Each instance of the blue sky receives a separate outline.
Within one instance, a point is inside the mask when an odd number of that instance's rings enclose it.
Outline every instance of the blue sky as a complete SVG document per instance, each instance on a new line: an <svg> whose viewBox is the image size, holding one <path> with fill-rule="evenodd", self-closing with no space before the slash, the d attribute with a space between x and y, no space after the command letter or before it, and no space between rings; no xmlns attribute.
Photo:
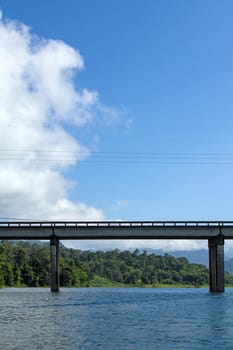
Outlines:
<svg viewBox="0 0 233 350"><path fill-rule="evenodd" d="M96 218L132 220L232 220L233 196L232 176L233 172L233 100L233 20L233 1L195 0L164 1L140 0L92 0L47 1L33 2L29 0L0 0L5 25L7 20L16 20L26 25L40 39L57 40L78 51L84 62L84 67L76 70L72 81L74 90L86 89L99 94L94 116L80 128L61 120L62 128L80 144L88 149L89 156L59 170L59 174L67 181L73 183L66 192L66 198L72 206L76 202L85 204L85 211L90 207L97 214ZM3 214L7 217L27 217L27 211L18 212L15 207ZM13 192L13 188L4 199L4 204ZM42 210L39 218L44 219Z"/></svg>

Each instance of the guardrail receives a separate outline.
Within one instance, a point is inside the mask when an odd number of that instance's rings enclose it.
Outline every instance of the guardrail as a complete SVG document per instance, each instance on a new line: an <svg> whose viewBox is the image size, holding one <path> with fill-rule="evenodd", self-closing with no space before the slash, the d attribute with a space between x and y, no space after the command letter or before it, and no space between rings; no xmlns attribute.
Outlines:
<svg viewBox="0 0 233 350"><path fill-rule="evenodd" d="M193 227L233 227L233 221L0 221L0 228L12 227L23 228L31 228L38 227L42 228L55 227L78 227L82 228L97 227L105 228L120 227L126 228L135 227Z"/></svg>

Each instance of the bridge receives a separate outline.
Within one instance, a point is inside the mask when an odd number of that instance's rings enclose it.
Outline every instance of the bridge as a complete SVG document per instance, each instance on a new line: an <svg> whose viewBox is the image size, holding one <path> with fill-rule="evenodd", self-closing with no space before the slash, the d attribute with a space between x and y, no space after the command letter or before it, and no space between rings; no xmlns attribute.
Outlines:
<svg viewBox="0 0 233 350"><path fill-rule="evenodd" d="M224 292L224 239L233 239L233 222L227 221L5 221L7 222L0 221L0 240L50 240L51 272L51 291L55 292L59 291L59 240L99 240L103 239L107 240L118 239L183 239L195 239L208 240L209 258L209 290L212 292Z"/></svg>

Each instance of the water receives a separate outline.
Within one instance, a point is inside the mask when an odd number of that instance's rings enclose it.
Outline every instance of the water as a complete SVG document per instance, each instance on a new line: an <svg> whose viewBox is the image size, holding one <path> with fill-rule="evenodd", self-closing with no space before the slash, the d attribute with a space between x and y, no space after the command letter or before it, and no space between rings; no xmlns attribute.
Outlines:
<svg viewBox="0 0 233 350"><path fill-rule="evenodd" d="M86 288L82 289L62 289L60 293L51 293L46 289L0 289L0 349L4 350L37 349L66 349L70 350L97 349L130 349L134 350L155 349L163 350L182 349L233 349L233 290L229 289L223 294L210 294L207 289L117 289Z"/></svg>

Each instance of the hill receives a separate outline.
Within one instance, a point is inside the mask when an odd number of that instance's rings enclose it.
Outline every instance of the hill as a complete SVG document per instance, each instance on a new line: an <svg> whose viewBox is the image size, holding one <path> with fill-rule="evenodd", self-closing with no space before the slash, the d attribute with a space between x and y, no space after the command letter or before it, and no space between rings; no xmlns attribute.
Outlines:
<svg viewBox="0 0 233 350"><path fill-rule="evenodd" d="M158 250L149 248L144 250L148 251L146 252L150 254L154 253L158 255L165 255L166 253L177 258L182 257L186 257L189 261L191 263L201 264L207 266L208 266L209 263L208 258L209 260L208 253L208 249L190 250L185 250L167 251L165 254L164 251L161 249Z"/></svg>
<svg viewBox="0 0 233 350"><path fill-rule="evenodd" d="M230 273L233 274L233 258L230 259L225 261L225 271Z"/></svg>
<svg viewBox="0 0 233 350"><path fill-rule="evenodd" d="M60 251L60 280L61 286L71 287L112 286L144 286L173 285L182 285L199 286L208 284L208 270L206 266L199 264L190 263L186 257L176 257L166 254L163 256L153 253L141 252L137 249L133 252L127 251L120 251L116 249L112 251L83 251L65 248L61 244ZM21 241L17 243L4 241L0 243L0 286L17 286L42 287L50 285L50 252L48 244L40 244ZM233 283L233 276L228 275L226 279L227 283Z"/></svg>

